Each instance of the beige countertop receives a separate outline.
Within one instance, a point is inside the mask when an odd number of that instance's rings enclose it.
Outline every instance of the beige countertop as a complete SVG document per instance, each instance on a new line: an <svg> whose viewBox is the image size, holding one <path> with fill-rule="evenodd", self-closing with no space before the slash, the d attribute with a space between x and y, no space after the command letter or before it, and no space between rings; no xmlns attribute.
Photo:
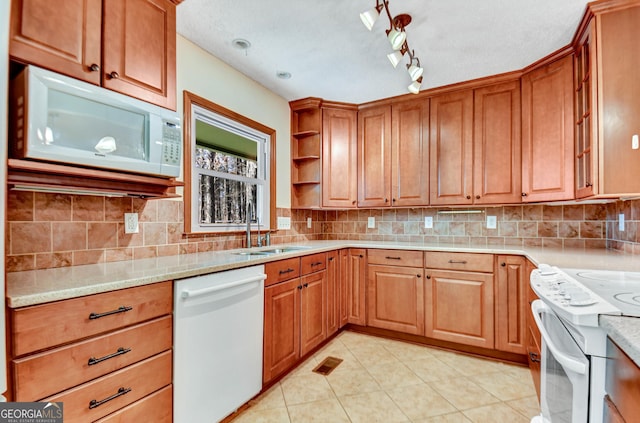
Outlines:
<svg viewBox="0 0 640 423"><path fill-rule="evenodd" d="M229 250L88 265L40 270L7 273L7 305L11 308L27 306L142 285L167 280L174 280L258 264L318 252L328 251L341 248L380 248L434 251L468 252L524 255L536 264L545 263L566 268L602 269L640 271L640 258L619 253L611 250L504 247L474 247L437 244L348 241L313 241L301 244L287 244L305 248L301 250L267 256L251 256L236 254L245 250ZM276 245L262 249L281 247L284 245Z"/></svg>
<svg viewBox="0 0 640 423"><path fill-rule="evenodd" d="M306 243L286 245L300 247L300 250L266 256L256 256L237 254L246 250L230 250L98 264L11 273L7 273L7 306L14 308L40 304L168 280L176 280L204 274L234 269L313 253L345 248L374 248L461 252L522 255L528 258L535 264L545 263L563 268L573 268L607 270L640 271L640 257L628 255L611 250L597 249L530 248L516 247L477 247L434 244L357 241L311 241ZM640 367L640 319L615 316L601 316L601 321L610 336ZM285 245L275 245L261 249L280 248Z"/></svg>

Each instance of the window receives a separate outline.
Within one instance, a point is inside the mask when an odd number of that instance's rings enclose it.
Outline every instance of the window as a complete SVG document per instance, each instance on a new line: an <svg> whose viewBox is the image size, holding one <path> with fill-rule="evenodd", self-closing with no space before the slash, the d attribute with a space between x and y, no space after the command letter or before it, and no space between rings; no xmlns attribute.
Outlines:
<svg viewBox="0 0 640 423"><path fill-rule="evenodd" d="M245 231L248 218L253 229L269 229L275 217L274 200L275 172L274 159L275 131L185 91L185 231L195 233Z"/></svg>

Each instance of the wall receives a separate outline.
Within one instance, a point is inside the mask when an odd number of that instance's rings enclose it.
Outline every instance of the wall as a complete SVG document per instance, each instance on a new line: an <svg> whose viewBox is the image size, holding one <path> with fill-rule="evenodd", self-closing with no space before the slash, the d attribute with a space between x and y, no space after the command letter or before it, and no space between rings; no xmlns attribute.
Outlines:
<svg viewBox="0 0 640 423"><path fill-rule="evenodd" d="M279 164L290 163L290 112L288 102L256 82L245 76L183 37L178 34L177 39L177 78L178 112L183 117L183 91L186 90L271 128L276 130L276 160ZM290 207L290 166L279 166L276 170L276 207Z"/></svg>
<svg viewBox="0 0 640 423"><path fill-rule="evenodd" d="M323 211L277 209L278 216L292 216L292 230L278 231L272 235L272 244L329 239L411 242L463 246L531 246L577 248L614 248L630 254L640 254L640 200L594 205L531 205L477 208L484 213L471 215L440 215L437 208L343 210ZM8 271L38 269L200 252L244 247L244 234L209 235L183 236L183 202L164 200L146 201L128 198L116 198L21 192L9 192L9 198L6 266ZM139 234L123 234L123 216L125 212L139 212ZM486 229L484 222L488 214L497 216L497 229ZM618 231L618 213L625 213L626 231ZM424 216L433 216L434 228L424 229ZM367 229L367 219L370 215L376 218L376 228ZM309 216L312 220L312 228L306 228Z"/></svg>

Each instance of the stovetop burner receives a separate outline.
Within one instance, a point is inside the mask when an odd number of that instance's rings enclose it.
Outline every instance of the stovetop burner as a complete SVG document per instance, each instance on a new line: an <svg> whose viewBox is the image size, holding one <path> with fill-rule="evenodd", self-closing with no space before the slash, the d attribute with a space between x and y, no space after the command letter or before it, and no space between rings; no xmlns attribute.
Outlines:
<svg viewBox="0 0 640 423"><path fill-rule="evenodd" d="M598 270L568 269L563 269L567 274L571 276L577 281L613 305L621 310L623 315L640 317L640 272L630 272Z"/></svg>
<svg viewBox="0 0 640 423"><path fill-rule="evenodd" d="M619 301L623 303L638 307L640 307L640 293L636 292L624 292L626 293L622 293L614 294L613 297Z"/></svg>
<svg viewBox="0 0 640 423"><path fill-rule="evenodd" d="M640 273L636 272L603 271L598 271L588 270L586 271L579 271L575 273L576 276L587 279L606 282L616 281L636 283L640 283Z"/></svg>

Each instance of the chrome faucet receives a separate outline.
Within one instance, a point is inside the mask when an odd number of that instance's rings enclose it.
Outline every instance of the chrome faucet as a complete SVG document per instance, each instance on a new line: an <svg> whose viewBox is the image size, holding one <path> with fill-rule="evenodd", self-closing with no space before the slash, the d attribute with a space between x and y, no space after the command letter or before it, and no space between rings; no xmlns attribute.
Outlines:
<svg viewBox="0 0 640 423"><path fill-rule="evenodd" d="M246 214L246 247L249 248L251 247L251 231L252 209L252 205L250 201L247 201Z"/></svg>

